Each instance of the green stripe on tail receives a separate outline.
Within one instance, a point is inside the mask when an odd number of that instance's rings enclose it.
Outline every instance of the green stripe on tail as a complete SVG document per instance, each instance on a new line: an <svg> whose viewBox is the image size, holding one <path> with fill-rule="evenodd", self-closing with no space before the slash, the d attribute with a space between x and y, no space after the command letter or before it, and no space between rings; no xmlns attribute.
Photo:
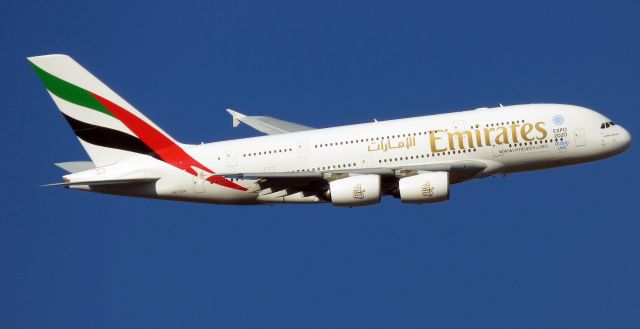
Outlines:
<svg viewBox="0 0 640 329"><path fill-rule="evenodd" d="M66 81L56 77L53 75L41 69L37 65L31 64L47 89L57 96L72 103L98 111L113 117L116 117L87 91Z"/></svg>

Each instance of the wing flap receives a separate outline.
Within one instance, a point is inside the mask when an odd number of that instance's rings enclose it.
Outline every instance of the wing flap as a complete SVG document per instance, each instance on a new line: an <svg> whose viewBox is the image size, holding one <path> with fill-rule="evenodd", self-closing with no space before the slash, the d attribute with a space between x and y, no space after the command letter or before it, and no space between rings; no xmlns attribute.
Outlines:
<svg viewBox="0 0 640 329"><path fill-rule="evenodd" d="M450 183L458 183L473 178L488 167L485 163L472 160L455 161L411 166L402 166L391 168L379 168L347 169L327 171L287 172L236 173L219 173L213 175L229 178L256 179L255 184L248 188L249 192L257 193L261 199L282 198L291 198L295 200L312 196L322 198L328 187L328 182L353 175L376 174L381 176L391 186L401 178L414 175L423 172L445 171L450 173ZM300 191L305 195L293 197Z"/></svg>
<svg viewBox="0 0 640 329"><path fill-rule="evenodd" d="M260 179L326 179L333 175L348 174L377 174L383 176L397 176L398 171L446 171L451 173L470 174L475 174L487 168L487 165L479 161L467 160L410 166L400 166L392 168L375 168L353 169L318 171L292 172L271 172L249 173L224 173L214 174L214 176L219 176L231 178Z"/></svg>
<svg viewBox="0 0 640 329"><path fill-rule="evenodd" d="M460 160L462 161L445 162L429 164L422 165L408 166L402 166L393 169L396 170L405 170L428 171L446 171L452 173L472 173L479 172L487 168L486 164L482 162L470 160Z"/></svg>

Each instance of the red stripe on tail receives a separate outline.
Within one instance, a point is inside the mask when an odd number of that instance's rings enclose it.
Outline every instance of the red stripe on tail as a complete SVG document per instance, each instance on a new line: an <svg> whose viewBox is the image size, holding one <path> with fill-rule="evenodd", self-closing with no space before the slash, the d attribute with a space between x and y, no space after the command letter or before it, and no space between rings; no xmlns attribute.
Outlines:
<svg viewBox="0 0 640 329"><path fill-rule="evenodd" d="M216 173L197 161L166 136L144 121L128 111L108 100L96 94L90 93L118 119L134 133L165 162L196 176L199 174L190 167L196 167L211 174ZM216 176L207 178L208 182L243 191L247 189L222 177Z"/></svg>

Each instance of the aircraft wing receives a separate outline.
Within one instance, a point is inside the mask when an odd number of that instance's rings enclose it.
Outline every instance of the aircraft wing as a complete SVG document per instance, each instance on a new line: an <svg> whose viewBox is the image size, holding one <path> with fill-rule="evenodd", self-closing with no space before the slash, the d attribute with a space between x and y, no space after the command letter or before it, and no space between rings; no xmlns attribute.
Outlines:
<svg viewBox="0 0 640 329"><path fill-rule="evenodd" d="M227 112L232 115L233 121L233 127L237 127L240 123L244 123L253 128L261 132L269 135L280 134L309 130L313 130L314 128L290 122L267 116L248 116L227 108Z"/></svg>
<svg viewBox="0 0 640 329"><path fill-rule="evenodd" d="M412 166L402 166L391 168L344 169L340 170L315 171L293 172L271 172L249 173L221 173L213 175L231 178L258 179L324 179L331 175L346 174L377 174L383 176L396 176L399 172L420 171L448 171L455 179L450 180L453 182L458 182L465 179L470 178L488 166L480 161L466 160L454 161Z"/></svg>
<svg viewBox="0 0 640 329"><path fill-rule="evenodd" d="M222 173L214 175L231 178L255 179L256 183L247 190L258 193L259 197L267 201L273 198L281 198L296 194L298 198L316 198L323 199L328 187L328 182L355 174L376 174L382 176L383 194L394 194L393 190L397 187L397 182L399 178L413 175L419 172L445 171L450 173L450 183L458 183L472 178L488 166L480 161L466 160L456 161L413 166L401 166L394 168L382 168L350 169L319 171L291 172L232 173Z"/></svg>

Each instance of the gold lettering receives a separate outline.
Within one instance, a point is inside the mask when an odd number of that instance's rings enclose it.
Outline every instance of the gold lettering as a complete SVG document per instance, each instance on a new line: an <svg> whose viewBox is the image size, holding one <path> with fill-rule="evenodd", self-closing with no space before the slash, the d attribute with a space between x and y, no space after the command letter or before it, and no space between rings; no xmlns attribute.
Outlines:
<svg viewBox="0 0 640 329"><path fill-rule="evenodd" d="M528 137L528 134L532 131L534 127L533 125L529 123L525 123L521 128L521 134L522 138L526 141L531 141L535 138L532 138Z"/></svg>
<svg viewBox="0 0 640 329"><path fill-rule="evenodd" d="M500 144L507 144L509 143L508 132L507 128L502 126L497 127L497 129L500 130L499 134L498 134L495 139L495 143L499 145Z"/></svg>
<svg viewBox="0 0 640 329"><path fill-rule="evenodd" d="M546 138L547 136L547 131L546 129L542 127L545 123L543 122L537 122L535 125L536 130L537 130L543 135L537 139L542 140Z"/></svg>
<svg viewBox="0 0 640 329"><path fill-rule="evenodd" d="M518 143L518 139L517 128L520 126L516 123L514 122L510 125L512 138L514 143Z"/></svg>
<svg viewBox="0 0 640 329"><path fill-rule="evenodd" d="M482 142L481 131L478 129L476 129L474 130L476 139L478 146L478 147L482 147L483 146Z"/></svg>
<svg viewBox="0 0 640 329"><path fill-rule="evenodd" d="M487 146L493 145L491 143L491 136L490 132L496 130L493 128L484 128L484 133L486 147Z"/></svg>
<svg viewBox="0 0 640 329"><path fill-rule="evenodd" d="M441 130L435 130L430 132L430 140L431 152L434 153L446 151L446 148L438 149L436 143L437 140L442 139L441 137L437 137L435 134L439 132L444 132Z"/></svg>
<svg viewBox="0 0 640 329"><path fill-rule="evenodd" d="M465 149L464 141L463 139L463 135L466 136L469 148L473 148L474 147L473 140L473 136L471 131L465 130L466 131L448 133L448 137L449 145L450 150L455 150L454 140L454 136L458 141L458 145L459 149Z"/></svg>

